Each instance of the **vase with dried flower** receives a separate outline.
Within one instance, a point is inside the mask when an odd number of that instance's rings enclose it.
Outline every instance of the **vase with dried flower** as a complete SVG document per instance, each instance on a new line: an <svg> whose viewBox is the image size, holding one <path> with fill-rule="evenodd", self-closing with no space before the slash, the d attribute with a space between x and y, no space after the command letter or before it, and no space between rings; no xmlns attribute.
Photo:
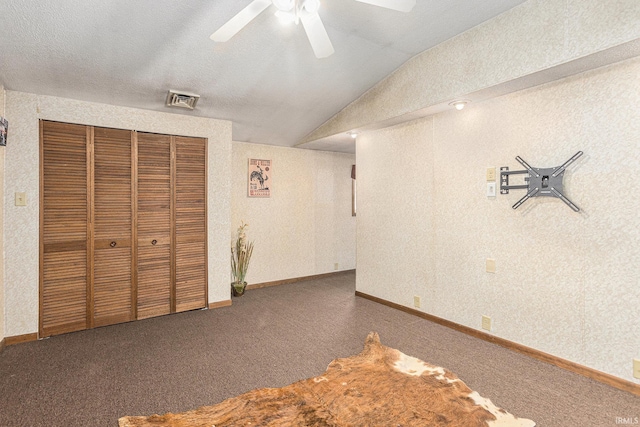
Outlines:
<svg viewBox="0 0 640 427"><path fill-rule="evenodd" d="M233 296L241 296L244 294L247 284L245 280L250 260L253 250L253 242L247 242L246 235L246 230L248 224L241 223L241 226L238 228L236 237L231 247L231 268L233 280L231 284L231 288Z"/></svg>

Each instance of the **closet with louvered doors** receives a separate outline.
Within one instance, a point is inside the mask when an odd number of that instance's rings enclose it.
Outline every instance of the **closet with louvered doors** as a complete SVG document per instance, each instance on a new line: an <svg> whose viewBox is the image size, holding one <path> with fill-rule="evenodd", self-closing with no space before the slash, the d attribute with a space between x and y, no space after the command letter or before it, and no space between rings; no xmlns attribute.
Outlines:
<svg viewBox="0 0 640 427"><path fill-rule="evenodd" d="M115 129L41 121L40 323L39 332L41 337L205 307L207 302L206 221L206 139L170 136Z"/></svg>

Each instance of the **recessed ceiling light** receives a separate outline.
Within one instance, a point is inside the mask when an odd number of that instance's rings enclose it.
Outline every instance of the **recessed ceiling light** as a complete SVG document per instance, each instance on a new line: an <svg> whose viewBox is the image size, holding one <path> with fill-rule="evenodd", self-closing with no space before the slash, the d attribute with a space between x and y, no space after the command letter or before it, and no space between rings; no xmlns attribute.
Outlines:
<svg viewBox="0 0 640 427"><path fill-rule="evenodd" d="M347 131L347 136L348 134L351 138L356 139L356 138L358 134L356 132L350 131L348 133Z"/></svg>
<svg viewBox="0 0 640 427"><path fill-rule="evenodd" d="M458 110L462 110L470 101L465 99L463 100L457 100L453 101L450 103L448 104L454 107Z"/></svg>

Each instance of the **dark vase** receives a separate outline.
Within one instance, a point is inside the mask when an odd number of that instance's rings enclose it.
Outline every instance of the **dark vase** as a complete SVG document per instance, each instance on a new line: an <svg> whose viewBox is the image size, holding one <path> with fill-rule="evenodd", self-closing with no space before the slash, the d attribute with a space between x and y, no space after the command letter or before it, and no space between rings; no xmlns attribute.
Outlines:
<svg viewBox="0 0 640 427"><path fill-rule="evenodd" d="M241 285L239 282L233 282L231 285L232 294L234 297L238 297L242 296L245 292L247 284L247 282L243 282Z"/></svg>

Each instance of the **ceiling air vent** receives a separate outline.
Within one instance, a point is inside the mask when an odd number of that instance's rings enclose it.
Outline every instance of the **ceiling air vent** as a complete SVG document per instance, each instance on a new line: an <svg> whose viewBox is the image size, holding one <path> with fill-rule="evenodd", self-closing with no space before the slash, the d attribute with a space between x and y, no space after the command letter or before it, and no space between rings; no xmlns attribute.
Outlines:
<svg viewBox="0 0 640 427"><path fill-rule="evenodd" d="M181 93L173 90L169 90L168 95L166 101L166 106L171 107L177 107L184 108L192 110L194 109L199 99L199 95L183 92Z"/></svg>

